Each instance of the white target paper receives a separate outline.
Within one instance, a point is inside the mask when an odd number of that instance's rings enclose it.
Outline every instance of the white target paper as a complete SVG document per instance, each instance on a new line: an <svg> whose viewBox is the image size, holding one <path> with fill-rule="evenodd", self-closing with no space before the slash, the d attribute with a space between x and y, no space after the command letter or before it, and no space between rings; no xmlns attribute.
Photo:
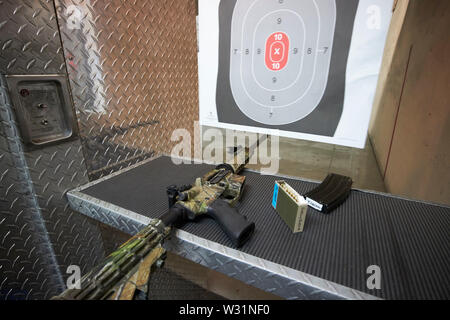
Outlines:
<svg viewBox="0 0 450 320"><path fill-rule="evenodd" d="M364 148L373 100L386 37L391 15L392 1L385 0L199 0L199 62L200 124L252 132L275 134L288 137Z"/></svg>

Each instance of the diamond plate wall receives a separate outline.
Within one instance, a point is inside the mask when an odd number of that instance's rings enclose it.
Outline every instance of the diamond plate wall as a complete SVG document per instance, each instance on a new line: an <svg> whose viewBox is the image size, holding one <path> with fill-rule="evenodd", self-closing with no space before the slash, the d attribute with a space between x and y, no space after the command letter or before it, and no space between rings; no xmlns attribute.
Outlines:
<svg viewBox="0 0 450 320"><path fill-rule="evenodd" d="M65 68L53 1L49 0L5 0L0 2L0 32L1 36L0 51L0 73L5 74L31 74L54 73L65 73Z"/></svg>
<svg viewBox="0 0 450 320"><path fill-rule="evenodd" d="M112 172L158 153L170 152L173 145L170 138L174 129L185 128L193 135L193 124L198 118L198 83L197 78L196 9L194 0L102 1L76 0L55 0L68 71L75 104L86 163L91 180Z"/></svg>
<svg viewBox="0 0 450 320"><path fill-rule="evenodd" d="M100 230L97 223L84 218L78 213L70 209L65 196L66 192L88 181L86 169L81 149L81 144L78 140L60 144L31 152L26 152L25 156L33 183L43 218L46 223L48 234L55 251L56 258L64 276L68 265L77 265L81 267L82 272L86 272L97 264L104 255Z"/></svg>
<svg viewBox="0 0 450 320"><path fill-rule="evenodd" d="M69 208L65 192L87 182L88 178L80 140L49 146L32 151L24 151L15 120L14 106L9 103L7 86L2 75L0 110L2 114L0 145L0 172L2 181L0 192L0 298L13 299L29 299L48 298L60 292L65 286L66 270L68 265L79 265L83 273L93 267L104 255L101 233L97 222L87 219ZM0 1L0 46L1 50L0 67L1 74L66 74L66 70L53 1L33 0Z"/></svg>
<svg viewBox="0 0 450 320"><path fill-rule="evenodd" d="M13 117L4 80L1 76L0 81L0 219L0 299L41 299L48 298L56 294L63 286L53 249L50 243L33 188L24 156L20 139L17 130L17 126Z"/></svg>
<svg viewBox="0 0 450 320"><path fill-rule="evenodd" d="M66 267L71 264L78 264L84 273L98 262L117 240L108 238L109 232L100 228L98 223L73 211L68 206L65 195L66 191L104 175L159 153L170 152L172 145L170 138L174 129L185 128L193 135L194 123L198 118L197 50L196 42L195 0L147 1L98 1L6 0L0 2L0 74L68 74L80 132L81 139L32 151L24 150L14 118L14 107L8 101L8 89L2 81L0 145L0 298L34 299L50 297L64 289Z"/></svg>

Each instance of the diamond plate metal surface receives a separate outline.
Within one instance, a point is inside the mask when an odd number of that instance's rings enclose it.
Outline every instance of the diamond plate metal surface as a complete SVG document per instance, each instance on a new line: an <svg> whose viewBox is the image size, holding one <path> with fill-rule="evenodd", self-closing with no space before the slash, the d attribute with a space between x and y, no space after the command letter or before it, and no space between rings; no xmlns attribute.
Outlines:
<svg viewBox="0 0 450 320"><path fill-rule="evenodd" d="M68 265L79 265L84 273L95 266L104 255L102 244L101 234L96 221L88 219L70 209L65 196L66 192L88 181L79 139L78 141L64 143L34 151L25 153L25 158L27 162L41 211L47 227L48 234L55 251L56 258L62 273L64 277Z"/></svg>
<svg viewBox="0 0 450 320"><path fill-rule="evenodd" d="M104 255L101 235L98 222L81 215L70 209L65 194L68 190L88 181L86 171L79 141L69 142L29 152L23 150L17 129L8 131L7 139L16 141L21 148L17 153L23 160L23 174L15 182L19 184L28 184L32 190L25 194L33 197L34 202L28 202L27 208L35 213L34 227L42 229L40 242L33 243L49 248L51 252L37 256L29 263L34 263L51 258L52 263L58 267L53 273L49 275L50 279L56 277L59 281L58 286L52 285L53 292L58 292L64 288L67 266L72 265L79 265L83 273L97 264ZM4 130L9 127L15 127L13 108L11 104L6 103L1 105L5 115L5 120L1 123ZM17 248L22 248L27 244L27 240L22 237L16 237L13 245ZM4 271L19 275L23 271L13 264L9 268L5 265ZM18 191L14 195L18 201L23 201L24 194ZM12 167L5 162L2 166L2 171L8 172ZM25 228L26 224L21 226L17 220L16 228ZM24 256L17 256L18 261L27 260ZM10 151L6 149L5 156L11 156ZM11 193L10 188L15 185L13 183L6 192ZM8 92L5 85L2 92ZM44 292L44 297L48 297L48 293ZM8 255L3 260L8 261ZM44 279L43 283L50 281ZM14 202L9 205L13 206Z"/></svg>
<svg viewBox="0 0 450 320"><path fill-rule="evenodd" d="M63 288L63 284L57 264L53 248L50 243L44 220L43 220L23 153L22 143L19 138L17 125L11 112L11 107L4 77L0 77L0 218L0 299L41 299L50 298Z"/></svg>
<svg viewBox="0 0 450 320"><path fill-rule="evenodd" d="M338 300L347 298L362 299L363 296L354 295L343 297L338 295L337 292L331 292L309 285L305 282L297 281L269 271L265 270L259 266L255 266L238 260L234 257L229 257L217 252L176 237L175 237L165 243L165 248L170 251L192 261L222 273L226 275L258 288L289 300ZM329 283L332 287L334 285Z"/></svg>
<svg viewBox="0 0 450 320"><path fill-rule="evenodd" d="M55 12L54 5L52 0L5 0L0 2L0 73L5 74L29 74L58 73L65 72L64 60Z"/></svg>
<svg viewBox="0 0 450 320"><path fill-rule="evenodd" d="M173 130L184 127L193 135L194 121L198 119L198 97L195 1L190 0L146 1L122 1L56 0L56 6L66 60L89 177L92 180L118 170L159 153L169 152L174 144L170 140Z"/></svg>
<svg viewBox="0 0 450 320"><path fill-rule="evenodd" d="M148 158L157 153L170 151L172 130L183 127L193 133L193 124L198 115L197 61L195 19L195 2L187 0L157 1L84 1L16 0L0 1L0 73L5 74L65 74L68 69L81 139L28 152L24 152L18 130L11 130L15 126L13 105L2 103L2 110L0 174L2 180L0 226L2 233L0 244L0 298L47 298L63 290L67 265L78 264L84 272L94 266L105 254L105 248L111 248L120 240L101 236L108 233L95 221L74 211L68 206L65 196L66 191L88 182L88 178L95 179ZM3 86L4 96L7 100L7 88ZM16 165L19 158L22 166Z"/></svg>
<svg viewBox="0 0 450 320"><path fill-rule="evenodd" d="M2 75L2 94L4 98L1 103L2 117L1 127L3 138L0 172L6 184L1 184L1 208L0 221L1 237L0 246L1 298L35 299L48 298L60 292L65 286L66 270L68 265L78 265L84 273L96 264L98 260L105 256L98 222L81 215L70 209L65 196L65 192L87 182L88 178L80 141L78 140L25 152L16 123L14 106L9 103L8 89ZM23 0L10 1L0 1L0 33L1 53L0 64L1 72L5 74L47 74L60 73L67 74L53 1Z"/></svg>
<svg viewBox="0 0 450 320"><path fill-rule="evenodd" d="M104 202L76 191L71 191L68 195L70 205L73 209L105 224L113 227L121 231L130 235L135 235L150 222L149 218L141 216L127 210L127 215L125 216L119 213L124 211L124 209L110 204L105 204Z"/></svg>
<svg viewBox="0 0 450 320"><path fill-rule="evenodd" d="M290 299L380 299L374 296L295 270L280 265L266 260L255 257L196 236L181 230L175 230L173 236L164 242L164 247L168 250L192 261L237 279L245 283L279 296ZM85 188L110 177L106 177L67 193L71 207L75 210L126 233L133 235L149 223L150 218L100 200L80 192Z"/></svg>

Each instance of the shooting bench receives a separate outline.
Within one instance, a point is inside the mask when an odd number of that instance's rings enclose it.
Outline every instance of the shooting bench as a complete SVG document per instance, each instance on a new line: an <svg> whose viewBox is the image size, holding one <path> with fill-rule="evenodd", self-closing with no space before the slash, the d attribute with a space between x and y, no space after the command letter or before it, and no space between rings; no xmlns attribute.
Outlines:
<svg viewBox="0 0 450 320"><path fill-rule="evenodd" d="M256 224L255 234L241 249L236 249L213 219L205 218L195 223L188 223L182 229L174 230L172 237L166 240L165 246L167 250L256 287L288 299L450 299L450 208L442 206L399 198L389 195L358 190L353 190L347 202L327 216L309 208L303 233L293 234L271 206L272 193L275 180L284 179L302 195L318 184L296 178L264 175L246 169L243 173L247 178L243 195L237 207L240 213L245 215ZM169 157L162 156L139 163L66 193L72 209L133 236L153 218L158 218L169 209L165 187L175 184L180 185L189 184L214 166L206 164L189 164L175 165ZM374 265L381 268L381 289L369 289L367 285L368 267Z"/></svg>

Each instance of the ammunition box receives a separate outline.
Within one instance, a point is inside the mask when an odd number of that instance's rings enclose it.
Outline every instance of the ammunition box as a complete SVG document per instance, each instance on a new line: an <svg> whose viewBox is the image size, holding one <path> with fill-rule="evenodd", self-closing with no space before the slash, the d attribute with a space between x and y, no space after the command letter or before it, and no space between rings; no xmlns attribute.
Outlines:
<svg viewBox="0 0 450 320"><path fill-rule="evenodd" d="M308 205L306 201L303 196L299 195L296 191L283 180L275 181L274 191L273 194L272 205L277 212L287 225L289 226L293 233L301 232L303 231L306 215Z"/></svg>

